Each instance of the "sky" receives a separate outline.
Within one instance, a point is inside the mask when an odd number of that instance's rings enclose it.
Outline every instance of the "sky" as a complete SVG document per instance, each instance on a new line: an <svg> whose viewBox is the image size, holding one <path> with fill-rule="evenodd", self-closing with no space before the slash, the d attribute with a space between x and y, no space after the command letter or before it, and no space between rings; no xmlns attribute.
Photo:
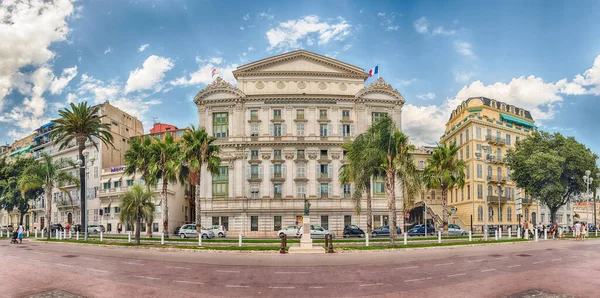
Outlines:
<svg viewBox="0 0 600 298"><path fill-rule="evenodd" d="M380 75L407 99L403 111L403 129L416 145L435 144L443 132L451 111L461 102L472 96L486 96L530 110L540 130L572 136L600 154L600 141L596 136L600 105L600 2L596 1L337 1L169 1L165 0L131 1L29 1L1 0L0 5L0 144L11 143L56 117L58 111L72 102L102 103L107 100L142 120L146 131L156 121L183 127L198 123L196 108L192 100L195 94L212 81L211 68L220 67L225 79L235 84L231 71L240 65L292 50L304 49L340 60L368 70L379 64Z"/></svg>

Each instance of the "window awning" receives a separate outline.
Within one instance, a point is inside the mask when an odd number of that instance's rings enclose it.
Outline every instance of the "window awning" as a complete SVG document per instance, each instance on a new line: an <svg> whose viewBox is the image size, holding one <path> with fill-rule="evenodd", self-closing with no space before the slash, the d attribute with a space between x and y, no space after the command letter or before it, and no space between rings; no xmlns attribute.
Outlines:
<svg viewBox="0 0 600 298"><path fill-rule="evenodd" d="M112 203L113 202L109 200L107 201L101 202L100 204L100 208L110 208L110 207Z"/></svg>
<svg viewBox="0 0 600 298"><path fill-rule="evenodd" d="M111 181L112 178L106 178L101 180L101 184L112 182Z"/></svg>
<svg viewBox="0 0 600 298"><path fill-rule="evenodd" d="M531 128L537 128L535 125L529 122L504 114L501 113L500 115L501 119L502 120L516 124Z"/></svg>
<svg viewBox="0 0 600 298"><path fill-rule="evenodd" d="M50 126L53 125L53 122L48 122L50 123L47 123L41 126L40 128L45 128Z"/></svg>
<svg viewBox="0 0 600 298"><path fill-rule="evenodd" d="M22 148L9 154L9 156L13 156L21 153L24 152L28 151L31 147L32 146L29 146Z"/></svg>

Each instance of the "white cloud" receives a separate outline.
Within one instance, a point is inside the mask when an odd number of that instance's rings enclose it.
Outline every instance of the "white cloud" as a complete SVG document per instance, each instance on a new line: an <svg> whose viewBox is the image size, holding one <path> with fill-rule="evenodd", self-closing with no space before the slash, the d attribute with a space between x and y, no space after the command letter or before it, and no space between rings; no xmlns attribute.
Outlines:
<svg viewBox="0 0 600 298"><path fill-rule="evenodd" d="M61 94L63 89L67 86L70 81L77 75L77 66L74 66L74 67L63 69L62 73L60 77L54 77L49 89L52 94Z"/></svg>
<svg viewBox="0 0 600 298"><path fill-rule="evenodd" d="M19 70L26 66L38 67L44 65L56 55L50 48L51 44L66 40L69 32L67 18L73 15L74 10L72 2L65 0L59 0L54 2L42 1L33 1L29 2L17 1L0 1L0 46L0 111L4 105L5 97L12 92L15 87L15 80L23 79L27 74L20 74Z"/></svg>
<svg viewBox="0 0 600 298"><path fill-rule="evenodd" d="M463 71L459 71L454 73L455 80L456 82L465 83L469 81L475 74L476 73Z"/></svg>
<svg viewBox="0 0 600 298"><path fill-rule="evenodd" d="M461 54L468 57L475 57L475 55L473 51L472 46L470 43L462 41L455 41L454 44L456 51Z"/></svg>
<svg viewBox="0 0 600 298"><path fill-rule="evenodd" d="M397 14L393 12L388 14L389 13L380 12L376 15L381 19L380 25L384 27L386 31L395 31L401 28L397 25L393 25L394 21L395 17L396 19Z"/></svg>
<svg viewBox="0 0 600 298"><path fill-rule="evenodd" d="M232 71L238 67L238 64L233 64L221 65L224 60L220 57L211 57L203 60L201 57L196 57L196 61L198 64L198 70L186 76L181 77L171 81L169 83L174 86L183 86L198 85L202 84L207 85L213 82L217 78L212 76L212 69L218 68L220 74L223 79L233 84L236 84L236 80L233 76Z"/></svg>
<svg viewBox="0 0 600 298"><path fill-rule="evenodd" d="M413 25L416 31L417 32L421 34L427 34L429 30L428 31L429 22L426 17L422 17L414 21Z"/></svg>
<svg viewBox="0 0 600 298"><path fill-rule="evenodd" d="M436 97L435 93L429 92L430 93L416 95L417 98L423 100L431 100L436 98Z"/></svg>
<svg viewBox="0 0 600 298"><path fill-rule="evenodd" d="M258 14L258 18L261 19L265 19L272 20L274 19L274 15L272 14L270 14L270 10L267 12L262 12Z"/></svg>
<svg viewBox="0 0 600 298"><path fill-rule="evenodd" d="M586 86L591 88L585 92L596 95L600 95L600 54L595 59L592 67L584 72L583 75L579 74L574 78L573 82L581 86Z"/></svg>
<svg viewBox="0 0 600 298"><path fill-rule="evenodd" d="M142 52L150 45L148 44L144 44L142 45L138 48L138 52Z"/></svg>
<svg viewBox="0 0 600 298"><path fill-rule="evenodd" d="M290 20L278 24L278 26L267 31L266 34L270 47L267 49L270 51L275 49L279 51L300 48L302 47L302 40L306 40L307 44L311 45L313 43L312 39L317 38L319 45L326 44L332 40L342 40L350 34L351 25L341 17L337 18L338 23L329 23L326 21L320 21L319 17L315 15L310 15L303 18L295 20Z"/></svg>
<svg viewBox="0 0 600 298"><path fill-rule="evenodd" d="M395 31L399 29L399 26L388 26L386 29L386 31Z"/></svg>
<svg viewBox="0 0 600 298"><path fill-rule="evenodd" d="M249 51L253 51L256 49L254 47L250 46L249 46L247 50Z"/></svg>
<svg viewBox="0 0 600 298"><path fill-rule="evenodd" d="M395 81L395 85L404 86L408 86L416 82L418 80L415 78L411 78L413 79L405 80L397 80Z"/></svg>
<svg viewBox="0 0 600 298"><path fill-rule="evenodd" d="M244 21L246 21L250 19L250 15L248 12L243 18Z"/></svg>
<svg viewBox="0 0 600 298"><path fill-rule="evenodd" d="M111 53L112 51L111 47L109 46L104 52L105 55Z"/></svg>
<svg viewBox="0 0 600 298"><path fill-rule="evenodd" d="M159 83L165 76L165 72L169 71L174 65L171 59L153 55L152 55L144 61L142 68L137 68L130 72L125 89L125 94L139 90L154 89L159 92L162 87Z"/></svg>
<svg viewBox="0 0 600 298"><path fill-rule="evenodd" d="M240 30L244 30L244 27L240 26L240 28L239 26Z"/></svg>
<svg viewBox="0 0 600 298"><path fill-rule="evenodd" d="M446 29L442 26L437 26L432 33L432 35L453 35L457 32L454 30L448 30Z"/></svg>
<svg viewBox="0 0 600 298"><path fill-rule="evenodd" d="M383 17L386 16L386 13L384 12L381 12L377 13L378 18L379 17Z"/></svg>
<svg viewBox="0 0 600 298"><path fill-rule="evenodd" d="M348 51L352 46L351 44L348 44L344 46L342 50L344 51Z"/></svg>

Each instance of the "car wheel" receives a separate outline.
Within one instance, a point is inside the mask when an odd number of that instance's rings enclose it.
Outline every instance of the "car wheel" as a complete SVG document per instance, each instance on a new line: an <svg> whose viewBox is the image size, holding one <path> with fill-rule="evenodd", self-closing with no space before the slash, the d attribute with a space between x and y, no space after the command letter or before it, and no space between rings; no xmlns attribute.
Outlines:
<svg viewBox="0 0 600 298"><path fill-rule="evenodd" d="M466 234L466 232L462 232L461 235L461 236L465 236Z"/></svg>
<svg viewBox="0 0 600 298"><path fill-rule="evenodd" d="M218 236L221 237L225 237L223 233L219 233Z"/></svg>
<svg viewBox="0 0 600 298"><path fill-rule="evenodd" d="M345 238L349 238L350 235L348 234L344 234L343 237Z"/></svg>
<svg viewBox="0 0 600 298"><path fill-rule="evenodd" d="M377 237L377 233L375 232L373 232L372 235L373 238L376 238Z"/></svg>
<svg viewBox="0 0 600 298"><path fill-rule="evenodd" d="M279 238L283 238L284 237L284 233L280 233L279 236Z"/></svg>
<svg viewBox="0 0 600 298"><path fill-rule="evenodd" d="M203 234L200 236L204 239L207 239L208 237L208 235L204 234Z"/></svg>
<svg viewBox="0 0 600 298"><path fill-rule="evenodd" d="M365 237L365 236L362 232L360 235L359 233L359 238L361 238Z"/></svg>
<svg viewBox="0 0 600 298"><path fill-rule="evenodd" d="M181 239L185 239L186 238L184 233L181 233L180 236Z"/></svg>

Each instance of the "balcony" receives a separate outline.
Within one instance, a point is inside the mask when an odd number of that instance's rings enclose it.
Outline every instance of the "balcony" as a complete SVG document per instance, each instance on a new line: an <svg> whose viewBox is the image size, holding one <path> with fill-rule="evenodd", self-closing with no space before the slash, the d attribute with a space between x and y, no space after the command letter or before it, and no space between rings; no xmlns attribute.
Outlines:
<svg viewBox="0 0 600 298"><path fill-rule="evenodd" d="M329 193L327 192L321 192L318 196L318 198L322 199L326 199L329 198Z"/></svg>
<svg viewBox="0 0 600 298"><path fill-rule="evenodd" d="M274 193L274 199L282 199L282 194L280 193Z"/></svg>
<svg viewBox="0 0 600 298"><path fill-rule="evenodd" d="M525 205L529 205L533 204L533 199L531 198L522 198L521 201L521 203Z"/></svg>
<svg viewBox="0 0 600 298"><path fill-rule="evenodd" d="M490 156L490 158L489 162L493 164L504 164L506 162L506 158L504 158L500 156Z"/></svg>
<svg viewBox="0 0 600 298"><path fill-rule="evenodd" d="M71 206L71 202L68 198L62 199L60 199L56 200L56 206L59 208L68 207L72 207L70 206L76 207L80 206L81 203L79 197L77 196L73 196L72 200L72 204Z"/></svg>
<svg viewBox="0 0 600 298"><path fill-rule="evenodd" d="M486 141L490 144L495 145L502 146L506 144L505 139L500 138L496 137L493 137L489 135L486 136Z"/></svg>
<svg viewBox="0 0 600 298"><path fill-rule="evenodd" d="M299 160L306 160L305 154L301 153L303 154L297 154L297 155L296 159Z"/></svg>
<svg viewBox="0 0 600 298"><path fill-rule="evenodd" d="M277 154L274 154L273 160L283 160L282 155L281 153Z"/></svg>
<svg viewBox="0 0 600 298"><path fill-rule="evenodd" d="M506 183L507 181L507 180L506 176L488 176L487 178L488 182L497 183Z"/></svg>
<svg viewBox="0 0 600 298"><path fill-rule="evenodd" d="M497 203L503 204L507 203L507 199L506 196L497 196L489 195L487 196L488 204L499 204Z"/></svg>

